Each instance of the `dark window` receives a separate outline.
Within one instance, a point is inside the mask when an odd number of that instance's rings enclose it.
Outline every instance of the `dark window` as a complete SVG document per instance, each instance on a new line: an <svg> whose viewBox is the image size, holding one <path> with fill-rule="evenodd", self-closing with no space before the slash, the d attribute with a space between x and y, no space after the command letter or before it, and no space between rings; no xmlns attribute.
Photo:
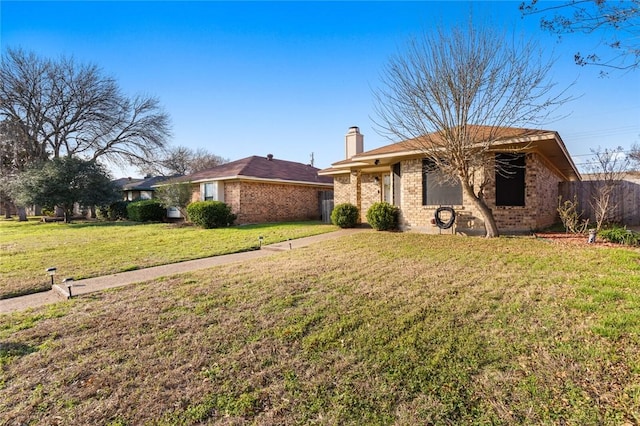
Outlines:
<svg viewBox="0 0 640 426"><path fill-rule="evenodd" d="M459 181L453 181L440 171L431 160L423 159L422 166L422 205L462 205L462 189Z"/></svg>
<svg viewBox="0 0 640 426"><path fill-rule="evenodd" d="M525 154L517 154L499 153L495 155L496 165L495 178L496 184L496 206L525 206Z"/></svg>

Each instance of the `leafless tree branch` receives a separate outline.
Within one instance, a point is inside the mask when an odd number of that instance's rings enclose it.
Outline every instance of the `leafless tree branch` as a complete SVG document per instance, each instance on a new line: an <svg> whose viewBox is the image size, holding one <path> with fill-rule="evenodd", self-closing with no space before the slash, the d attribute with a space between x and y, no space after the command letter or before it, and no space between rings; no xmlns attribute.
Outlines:
<svg viewBox="0 0 640 426"><path fill-rule="evenodd" d="M483 191L489 175L485 171L494 165L494 157L488 154L500 137L500 131L505 127L537 126L547 121L558 107L570 99L566 93L567 89L561 90L548 77L554 59L543 61L544 55L535 42L506 37L490 28L475 28L470 21L467 28L439 29L412 39L405 50L392 58L383 72L381 88L374 92L376 130L393 141L410 141L445 174L461 182L463 192L471 198L482 213L487 229L487 236L498 236L498 231L492 214L484 199ZM498 163L496 167L500 170L502 165Z"/></svg>

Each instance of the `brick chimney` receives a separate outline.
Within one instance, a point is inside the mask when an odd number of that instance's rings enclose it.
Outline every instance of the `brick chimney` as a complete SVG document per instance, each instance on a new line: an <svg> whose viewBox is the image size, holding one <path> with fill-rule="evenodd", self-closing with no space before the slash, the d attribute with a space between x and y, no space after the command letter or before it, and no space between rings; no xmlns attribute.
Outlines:
<svg viewBox="0 0 640 426"><path fill-rule="evenodd" d="M346 155L346 159L350 159L354 156L363 152L363 142L364 136L360 132L358 126L353 126L349 128L349 129L345 137Z"/></svg>

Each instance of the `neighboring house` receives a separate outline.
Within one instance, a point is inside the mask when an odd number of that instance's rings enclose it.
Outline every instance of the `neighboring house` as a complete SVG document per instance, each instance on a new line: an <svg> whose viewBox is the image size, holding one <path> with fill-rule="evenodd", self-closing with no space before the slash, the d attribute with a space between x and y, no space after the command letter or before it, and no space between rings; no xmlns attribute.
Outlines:
<svg viewBox="0 0 640 426"><path fill-rule="evenodd" d="M275 159L270 153L267 157L253 156L224 164L170 181L170 183L189 182L192 186L192 201L204 201L209 200L226 202L237 216L236 224L275 222L299 220L313 220L328 219L322 217L321 203L323 199L332 198L333 178L318 175L318 169L310 165Z"/></svg>
<svg viewBox="0 0 640 426"><path fill-rule="evenodd" d="M153 194L155 190L154 187L166 180L178 177L176 176L147 176L144 178L140 179L128 177L115 180L114 183L122 189L123 195L123 200L127 201L144 200L155 198Z"/></svg>
<svg viewBox="0 0 640 426"><path fill-rule="evenodd" d="M399 142L368 151L363 150L363 136L357 127L351 127L346 136L346 159L335 163L330 168L319 171L320 176L334 177L334 204L351 203L358 207L362 223L366 221L367 210L375 202L385 201L400 207L400 229L432 233L444 232L434 224L435 211L440 207L452 207L456 214L455 225L446 231L467 234L482 234L485 230L481 215L463 194L459 183L452 183L440 178L440 173L429 166L429 162L412 141ZM500 128L499 139L495 142L491 159L507 157L514 165L512 175L507 178L489 169L488 184L484 191L485 200L491 209L501 232L524 232L543 228L556 223L560 181L579 181L581 177L567 151L558 133L553 131L512 128ZM477 130L483 131L483 126L476 126Z"/></svg>

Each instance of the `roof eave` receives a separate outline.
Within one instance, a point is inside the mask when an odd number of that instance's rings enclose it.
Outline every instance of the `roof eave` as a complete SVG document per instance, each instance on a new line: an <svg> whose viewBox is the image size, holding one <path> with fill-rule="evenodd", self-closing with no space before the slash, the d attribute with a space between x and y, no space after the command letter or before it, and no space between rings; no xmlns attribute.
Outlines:
<svg viewBox="0 0 640 426"><path fill-rule="evenodd" d="M199 184L201 183L223 181L255 181L276 183L304 185L310 185L328 187L333 187L333 183L317 182L298 180L277 179L271 178L267 178L239 175L230 175L232 176L227 176L203 178L189 181L179 182L182 183Z"/></svg>

